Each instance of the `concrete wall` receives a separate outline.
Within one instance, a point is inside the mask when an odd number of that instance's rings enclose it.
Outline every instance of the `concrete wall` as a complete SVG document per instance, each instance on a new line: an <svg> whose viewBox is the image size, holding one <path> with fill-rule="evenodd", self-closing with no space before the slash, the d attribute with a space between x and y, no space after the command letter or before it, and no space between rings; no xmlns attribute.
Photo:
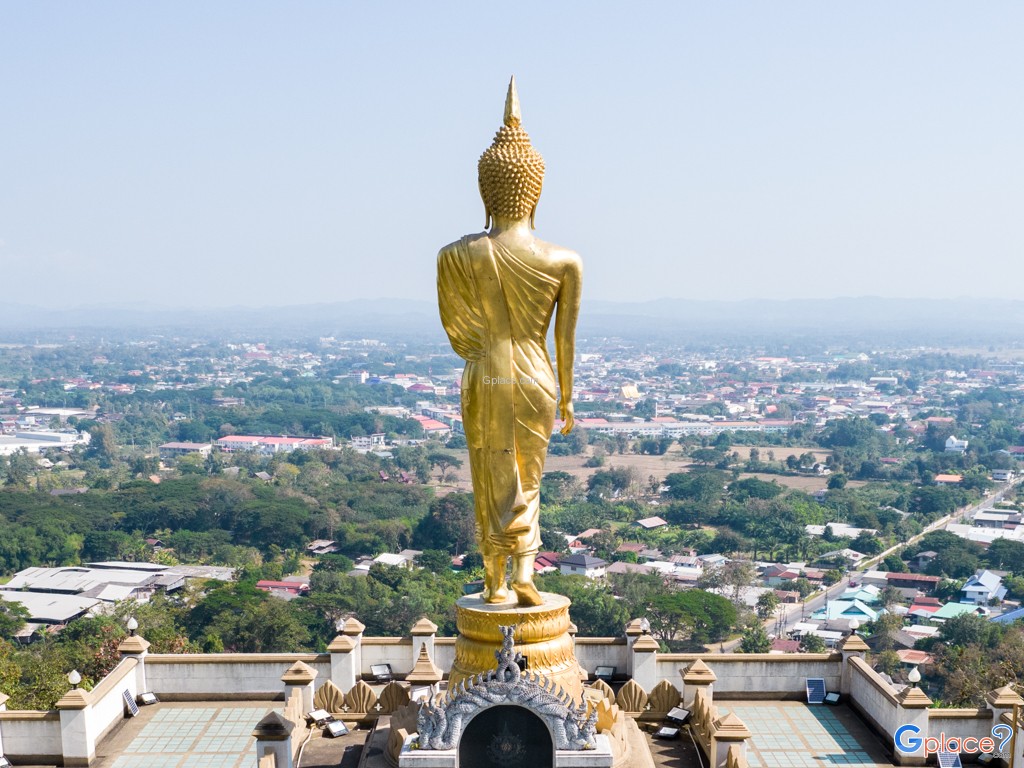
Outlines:
<svg viewBox="0 0 1024 768"><path fill-rule="evenodd" d="M10 711L0 712L0 730L2 734L4 755L16 763L60 763L62 754L61 726L59 712L55 711Z"/></svg>
<svg viewBox="0 0 1024 768"><path fill-rule="evenodd" d="M625 640L621 638L576 638L575 649L578 662L592 676L597 666L612 666L616 668L618 674L625 674L627 670L629 652Z"/></svg>
<svg viewBox="0 0 1024 768"><path fill-rule="evenodd" d="M682 671L699 657L709 665L717 678L713 686L715 700L734 698L757 699L804 698L806 689L806 678L823 677L828 691L839 691L842 668L842 654L657 654L657 680L667 680L682 689Z"/></svg>
<svg viewBox="0 0 1024 768"><path fill-rule="evenodd" d="M435 652L434 663L443 670L450 670L455 658L455 648L456 638L438 637L435 640Z"/></svg>
<svg viewBox="0 0 1024 768"><path fill-rule="evenodd" d="M227 700L251 698L275 698L283 695L282 675L294 661L301 660L317 672L317 685L330 678L330 654L299 653L295 654L151 654L146 657L146 674L149 689L165 700Z"/></svg>
<svg viewBox="0 0 1024 768"><path fill-rule="evenodd" d="M892 735L902 723L902 714L893 688L888 684L861 658L855 657L850 659L851 668L850 683L850 697L853 704L875 728L880 734L887 734L891 744Z"/></svg>
<svg viewBox="0 0 1024 768"><path fill-rule="evenodd" d="M112 728L124 718L126 706L122 692L127 689L133 699L140 693L137 688L135 670L138 663L135 658L126 658L121 661L96 687L90 694L91 704L87 714L90 719L89 731L95 734L97 743Z"/></svg>
<svg viewBox="0 0 1024 768"><path fill-rule="evenodd" d="M972 737L979 738L991 735L991 729L995 723L992 710L982 708L980 709L929 709L928 714L929 736L937 736L941 733L962 738Z"/></svg>
<svg viewBox="0 0 1024 768"><path fill-rule="evenodd" d="M401 638L364 638L361 647L362 666L361 673L365 675L370 675L370 666L378 664L390 664L395 675L406 675L411 671L414 663L412 656L413 643L411 638L407 637Z"/></svg>

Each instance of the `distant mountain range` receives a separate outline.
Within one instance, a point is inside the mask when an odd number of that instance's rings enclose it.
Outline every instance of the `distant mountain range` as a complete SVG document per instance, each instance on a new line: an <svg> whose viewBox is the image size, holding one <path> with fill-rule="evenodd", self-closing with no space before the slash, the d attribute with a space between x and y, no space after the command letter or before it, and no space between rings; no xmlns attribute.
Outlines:
<svg viewBox="0 0 1024 768"><path fill-rule="evenodd" d="M860 298L720 301L664 299L642 302L583 301L578 333L581 338L609 337L706 342L805 339L879 340L897 344L945 342L980 344L1024 342L1024 300L947 299L935 300L866 297ZM435 303L427 301L399 299L362 300L276 307L233 307L190 310L121 305L88 306L56 310L16 304L0 304L0 339L46 331L45 335L76 330L163 333L198 333L203 335L262 334L273 336L405 337L411 340L443 339Z"/></svg>

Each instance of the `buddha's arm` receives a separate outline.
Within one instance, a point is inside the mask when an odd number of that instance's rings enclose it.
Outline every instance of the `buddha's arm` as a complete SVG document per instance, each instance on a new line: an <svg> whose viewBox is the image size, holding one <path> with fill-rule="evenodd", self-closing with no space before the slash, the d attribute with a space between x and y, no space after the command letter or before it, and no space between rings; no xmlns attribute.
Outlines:
<svg viewBox="0 0 1024 768"><path fill-rule="evenodd" d="M573 385L573 372L575 348L575 332L581 296L582 266L578 256L573 254L566 265L557 299L557 312L555 322L554 337L560 394L560 414L564 424L561 434L567 434L574 428L574 418L572 401Z"/></svg>

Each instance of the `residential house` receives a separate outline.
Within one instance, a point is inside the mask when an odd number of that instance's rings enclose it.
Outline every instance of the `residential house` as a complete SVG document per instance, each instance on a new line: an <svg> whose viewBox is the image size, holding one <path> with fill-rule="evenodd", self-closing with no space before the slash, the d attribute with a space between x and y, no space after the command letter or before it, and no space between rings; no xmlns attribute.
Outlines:
<svg viewBox="0 0 1024 768"><path fill-rule="evenodd" d="M178 442L169 442L159 446L159 457L163 460L170 460L186 455L195 454L204 457L208 456L212 451L212 443Z"/></svg>
<svg viewBox="0 0 1024 768"><path fill-rule="evenodd" d="M962 454L966 452L968 445L968 440L961 440L952 435L945 441L945 452L958 453Z"/></svg>
<svg viewBox="0 0 1024 768"><path fill-rule="evenodd" d="M256 588L269 593L275 596L288 600L309 594L310 589L309 585L303 582L287 581L261 580L256 583Z"/></svg>
<svg viewBox="0 0 1024 768"><path fill-rule="evenodd" d="M332 554L337 552L338 548L335 542L331 540L325 540L319 539L313 541L306 545L306 549L310 554L317 555Z"/></svg>
<svg viewBox="0 0 1024 768"><path fill-rule="evenodd" d="M933 576L924 574L889 572L887 576L888 585L903 590L915 590L926 593L932 593L941 579L937 576Z"/></svg>
<svg viewBox="0 0 1024 768"><path fill-rule="evenodd" d="M958 603L950 602L942 606L939 610L932 613L930 620L941 623L948 619L968 613L975 613L979 615L989 615L989 609L980 605L973 605L961 602Z"/></svg>
<svg viewBox="0 0 1024 768"><path fill-rule="evenodd" d="M645 530L652 530L667 526L669 522L658 516L653 516L641 520L637 520L635 524L639 527Z"/></svg>
<svg viewBox="0 0 1024 768"><path fill-rule="evenodd" d="M601 578L607 573L608 563L600 558L582 553L577 553L562 558L559 562L560 572L564 575L581 575L591 579Z"/></svg>
<svg viewBox="0 0 1024 768"><path fill-rule="evenodd" d="M923 551L914 556L913 566L918 570L923 570L938 556L937 552L930 550Z"/></svg>
<svg viewBox="0 0 1024 768"><path fill-rule="evenodd" d="M822 621L833 628L839 626L849 627L851 622L855 621L860 624L875 621L882 611L870 607L861 601L855 600L829 600L824 606L813 613L810 618L816 621Z"/></svg>
<svg viewBox="0 0 1024 768"><path fill-rule="evenodd" d="M1001 584L1001 577L986 569L979 571L968 579L961 591L962 593L961 602L966 604L979 605L987 605L991 600L1000 601L1006 596L1007 588Z"/></svg>

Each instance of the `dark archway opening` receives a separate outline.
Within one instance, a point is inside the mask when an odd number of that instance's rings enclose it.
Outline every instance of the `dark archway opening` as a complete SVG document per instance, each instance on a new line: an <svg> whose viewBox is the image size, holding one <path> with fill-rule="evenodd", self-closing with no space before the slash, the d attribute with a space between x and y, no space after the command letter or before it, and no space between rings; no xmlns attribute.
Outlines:
<svg viewBox="0 0 1024 768"><path fill-rule="evenodd" d="M522 706L502 705L487 709L475 716L469 723L461 737L458 747L459 768L553 768L553 744L549 730L541 718Z"/></svg>

